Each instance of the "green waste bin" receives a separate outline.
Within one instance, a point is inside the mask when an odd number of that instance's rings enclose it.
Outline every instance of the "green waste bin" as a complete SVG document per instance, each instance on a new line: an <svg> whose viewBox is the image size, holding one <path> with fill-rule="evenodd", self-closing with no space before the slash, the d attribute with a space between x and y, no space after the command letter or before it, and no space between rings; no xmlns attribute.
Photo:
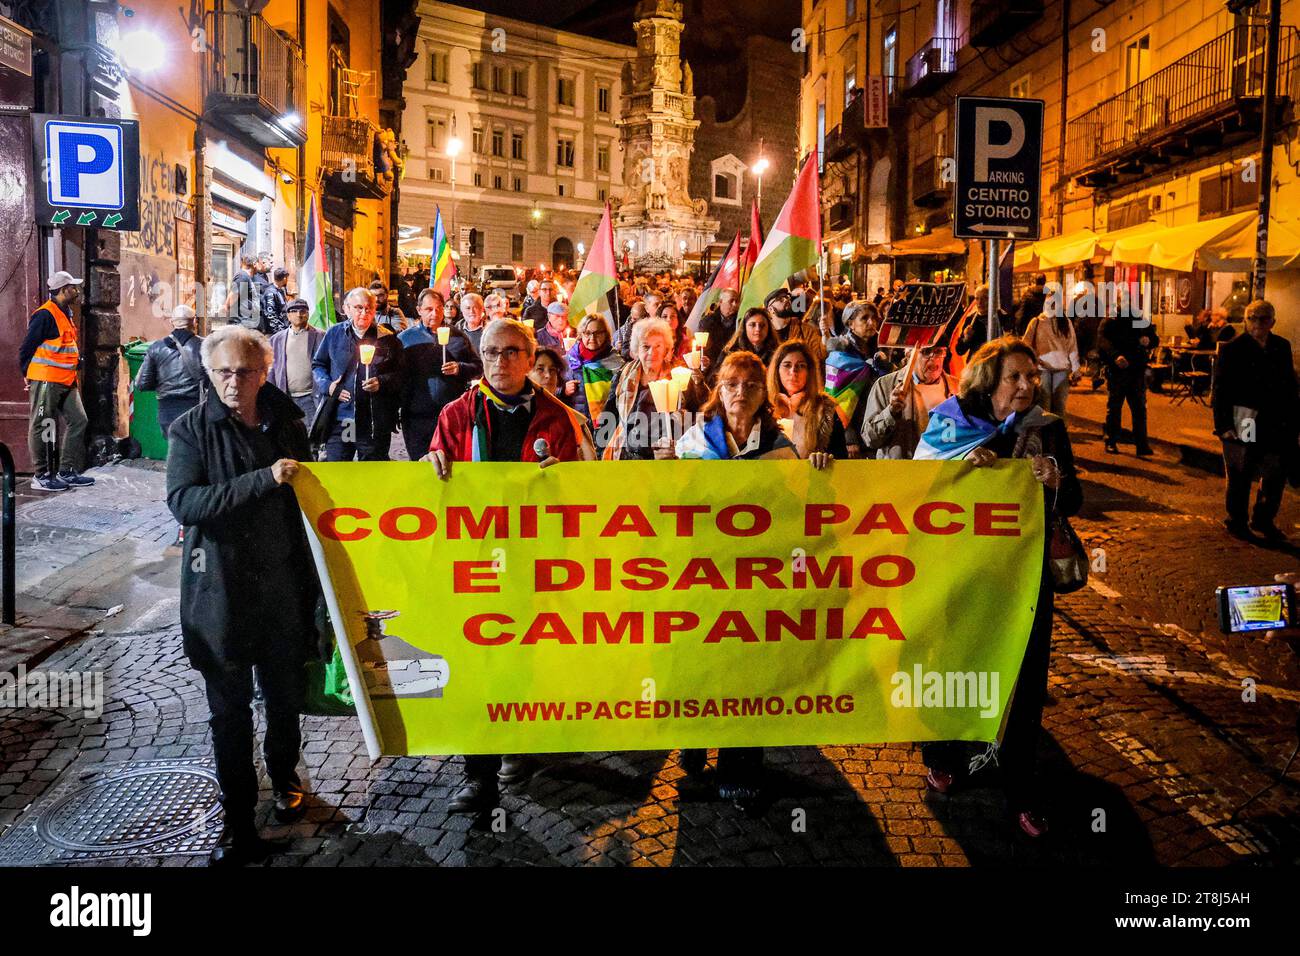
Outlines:
<svg viewBox="0 0 1300 956"><path fill-rule="evenodd" d="M123 348L127 362L130 379L131 411L129 434L140 444L143 457L154 460L166 460L168 443L159 426L157 392L151 391L135 390L134 383L150 343L136 340Z"/></svg>

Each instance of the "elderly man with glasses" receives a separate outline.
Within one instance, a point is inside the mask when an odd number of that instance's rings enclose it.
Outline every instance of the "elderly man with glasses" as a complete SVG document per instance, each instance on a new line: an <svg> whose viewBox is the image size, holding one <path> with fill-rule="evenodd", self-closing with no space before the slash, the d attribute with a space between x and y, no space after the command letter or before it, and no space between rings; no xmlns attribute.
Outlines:
<svg viewBox="0 0 1300 956"><path fill-rule="evenodd" d="M221 866L263 860L276 847L259 838L254 819L260 783L253 759L253 676L255 668L265 705L264 757L274 796L273 815L278 822L291 823L305 813L305 798L297 772L301 743L299 719L305 697L305 663L316 648L314 613L320 589L290 480L310 453L303 413L288 395L267 382L273 352L264 334L241 325L219 327L203 341L200 357L210 385L203 402L177 419L171 428L167 472L167 504L185 530L181 583L180 614L184 653L204 678L217 771L226 821L210 861Z"/></svg>
<svg viewBox="0 0 1300 956"><path fill-rule="evenodd" d="M390 328L375 323L377 298L365 287L351 289L344 299L344 311L348 319L328 329L314 356L312 368L318 402L332 395L338 399L333 426L324 437L326 461L387 461L403 384L401 342Z"/></svg>
<svg viewBox="0 0 1300 956"><path fill-rule="evenodd" d="M579 461L584 435L581 417L544 389L535 387L527 376L533 365L536 344L526 325L517 320L493 320L484 329L480 352L485 372L479 384L442 409L428 456L441 480L451 479L453 462L537 462L544 468L561 461ZM449 808L454 812L476 812L492 810L499 800L499 787L521 782L529 775L529 764L522 756L466 755L466 784L453 798Z"/></svg>

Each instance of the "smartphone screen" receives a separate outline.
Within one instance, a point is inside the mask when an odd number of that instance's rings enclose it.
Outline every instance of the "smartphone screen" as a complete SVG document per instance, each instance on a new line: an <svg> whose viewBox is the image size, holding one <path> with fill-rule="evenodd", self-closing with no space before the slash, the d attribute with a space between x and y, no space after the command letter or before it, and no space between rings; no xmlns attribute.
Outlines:
<svg viewBox="0 0 1300 956"><path fill-rule="evenodd" d="M1284 628L1291 626L1290 588L1288 584L1270 584L1255 586L1227 587L1221 589L1222 615L1226 630L1231 633Z"/></svg>

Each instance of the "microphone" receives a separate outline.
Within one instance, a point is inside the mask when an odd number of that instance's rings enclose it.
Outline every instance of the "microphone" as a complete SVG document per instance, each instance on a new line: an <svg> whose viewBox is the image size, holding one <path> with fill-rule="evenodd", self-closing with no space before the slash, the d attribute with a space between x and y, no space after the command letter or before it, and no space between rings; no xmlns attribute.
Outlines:
<svg viewBox="0 0 1300 956"><path fill-rule="evenodd" d="M539 438L534 441L533 449L536 456L539 461L545 461L550 455L549 444L545 438Z"/></svg>

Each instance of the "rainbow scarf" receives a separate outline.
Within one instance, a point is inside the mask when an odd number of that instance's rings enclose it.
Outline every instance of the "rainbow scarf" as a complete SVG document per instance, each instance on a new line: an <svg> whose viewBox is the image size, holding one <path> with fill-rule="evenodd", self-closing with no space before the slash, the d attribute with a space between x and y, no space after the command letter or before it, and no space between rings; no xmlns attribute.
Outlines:
<svg viewBox="0 0 1300 956"><path fill-rule="evenodd" d="M953 396L938 405L930 412L929 421L913 456L914 460L955 460L964 458L971 451L983 445L996 435L1003 433L1015 427L1016 414L1012 413L1006 420L998 424L976 417L969 417L960 406L957 396Z"/></svg>
<svg viewBox="0 0 1300 956"><path fill-rule="evenodd" d="M472 428L471 447L471 461L476 462L490 460L487 456L491 446L491 425L488 410L488 402L501 411L512 412L523 409L530 414L534 395L531 384L527 384L517 396L503 396L496 392L484 378L479 381L477 396L483 400L475 411ZM472 406L479 403L472 401Z"/></svg>
<svg viewBox="0 0 1300 956"><path fill-rule="evenodd" d="M825 392L835 401L837 413L846 427L852 418L858 404L867 392L872 382L874 371L863 358L848 352L834 351L827 356Z"/></svg>

